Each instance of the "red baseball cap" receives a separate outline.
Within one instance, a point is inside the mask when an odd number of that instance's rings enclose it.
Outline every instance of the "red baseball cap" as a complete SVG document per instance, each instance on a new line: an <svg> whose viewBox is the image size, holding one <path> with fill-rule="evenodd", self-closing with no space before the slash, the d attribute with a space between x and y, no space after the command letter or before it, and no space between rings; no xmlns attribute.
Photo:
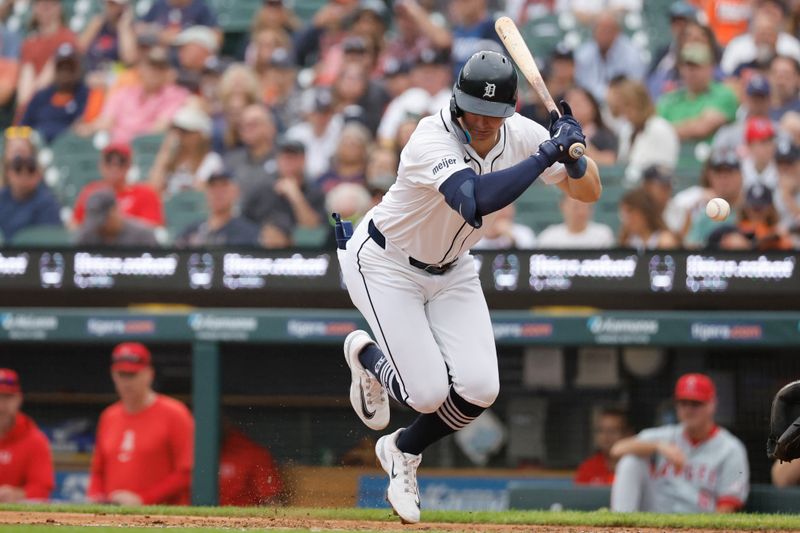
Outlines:
<svg viewBox="0 0 800 533"><path fill-rule="evenodd" d="M714 383L707 375L696 373L690 373L680 377L676 384L675 391L675 400L686 400L704 402L709 402L716 398L716 391Z"/></svg>
<svg viewBox="0 0 800 533"><path fill-rule="evenodd" d="M21 389L18 374L13 370L5 368L0 368L0 394L16 394L21 392Z"/></svg>
<svg viewBox="0 0 800 533"><path fill-rule="evenodd" d="M775 136L775 131L771 121L769 119L761 117L753 117L747 120L745 131L745 138L747 143L762 141L771 139Z"/></svg>
<svg viewBox="0 0 800 533"><path fill-rule="evenodd" d="M132 155L132 151L131 147L128 143L118 142L114 142L106 146L102 151L103 155L114 153L119 154L129 159L130 159Z"/></svg>
<svg viewBox="0 0 800 533"><path fill-rule="evenodd" d="M127 342L119 344L115 347L112 353L112 370L122 372L136 373L146 368L151 366L151 353L143 344L136 342Z"/></svg>

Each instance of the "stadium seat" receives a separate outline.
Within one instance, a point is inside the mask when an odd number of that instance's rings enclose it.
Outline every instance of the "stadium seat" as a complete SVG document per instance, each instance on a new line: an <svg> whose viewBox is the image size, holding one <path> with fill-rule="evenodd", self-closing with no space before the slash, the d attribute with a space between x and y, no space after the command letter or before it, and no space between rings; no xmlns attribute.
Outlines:
<svg viewBox="0 0 800 533"><path fill-rule="evenodd" d="M517 210L515 218L517 222L531 227L537 234L549 225L561 222L561 216L559 207L560 189L554 186L547 186L543 184L536 184L528 189L516 200L515 205Z"/></svg>
<svg viewBox="0 0 800 533"><path fill-rule="evenodd" d="M80 191L86 184L99 178L98 162L100 156L99 151L95 148L91 139L82 137L69 133L65 133L58 137L50 146L52 153L51 168L55 170L56 174L51 184L62 205L73 205Z"/></svg>
<svg viewBox="0 0 800 533"><path fill-rule="evenodd" d="M70 244L70 234L68 230L62 226L46 225L38 225L25 228L17 232L13 237L11 241L15 246L58 246Z"/></svg>
<svg viewBox="0 0 800 533"><path fill-rule="evenodd" d="M526 43L533 53L537 60L538 65L542 68L543 62L563 37L563 32L559 24L558 15L549 15L536 18L528 22L525 26L521 28L521 33Z"/></svg>
<svg viewBox="0 0 800 533"><path fill-rule="evenodd" d="M250 29L256 14L262 4L262 0L214 0L210 3L217 14L220 26L225 33L233 33L248 32Z"/></svg>
<svg viewBox="0 0 800 533"><path fill-rule="evenodd" d="M292 237L294 247L311 248L320 248L325 242L329 235L329 232L333 231L332 227L328 225L322 225L317 228L307 228L297 227L293 230Z"/></svg>
<svg viewBox="0 0 800 533"><path fill-rule="evenodd" d="M619 201L626 192L626 188L620 184L609 184L604 186L602 195L600 199L595 205L594 221L605 224L609 226L615 231L619 228L619 218L618 209Z"/></svg>
<svg viewBox="0 0 800 533"><path fill-rule="evenodd" d="M207 207L205 195L202 191L187 190L176 193L164 202L164 211L166 215L166 225L171 241L173 241L191 224L205 219L207 215Z"/></svg>
<svg viewBox="0 0 800 533"><path fill-rule="evenodd" d="M304 0L301 2L296 2L293 8L296 15L303 21L310 21L314 15L326 2L326 0Z"/></svg>
<svg viewBox="0 0 800 533"><path fill-rule="evenodd" d="M150 135L145 135L134 138L131 144L133 152L133 164L136 170L137 181L145 181L148 176L164 138L164 134L154 134Z"/></svg>

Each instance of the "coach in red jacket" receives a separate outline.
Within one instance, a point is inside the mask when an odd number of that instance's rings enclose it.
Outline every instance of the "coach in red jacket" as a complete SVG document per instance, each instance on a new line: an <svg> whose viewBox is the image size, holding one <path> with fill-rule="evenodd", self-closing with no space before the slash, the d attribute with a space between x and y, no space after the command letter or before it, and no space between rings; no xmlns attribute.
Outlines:
<svg viewBox="0 0 800 533"><path fill-rule="evenodd" d="M54 487L54 472L51 451L47 438L39 429L32 419L20 412L22 401L22 393L19 378L16 372L10 369L0 368L0 503L10 503L31 500L47 500Z"/></svg>

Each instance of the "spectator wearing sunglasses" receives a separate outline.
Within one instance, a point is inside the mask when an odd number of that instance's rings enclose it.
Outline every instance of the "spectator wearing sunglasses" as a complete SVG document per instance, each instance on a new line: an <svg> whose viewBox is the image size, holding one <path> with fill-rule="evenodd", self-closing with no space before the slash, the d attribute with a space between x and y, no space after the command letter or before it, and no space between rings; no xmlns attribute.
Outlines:
<svg viewBox="0 0 800 533"><path fill-rule="evenodd" d="M100 179L86 185L79 194L74 207L73 221L76 226L84 222L86 201L93 193L102 188L109 188L114 191L119 208L124 215L155 226L160 226L164 224L163 204L160 197L149 185L142 183L129 184L126 180L127 175L131 167L132 157L132 151L130 145L123 143L111 143L103 151L99 163Z"/></svg>
<svg viewBox="0 0 800 533"><path fill-rule="evenodd" d="M89 90L83 80L81 61L76 48L72 44L66 43L59 47L54 57L55 71L54 83L35 93L23 116L21 123L36 129L46 142L50 143L63 132L69 129L71 125L81 118L85 110L89 95Z"/></svg>
<svg viewBox="0 0 800 533"><path fill-rule="evenodd" d="M4 185L0 190L0 231L7 242L21 229L34 226L45 225L61 226L60 206L55 197L43 181L42 171L37 162L37 151L33 141L34 132L25 126L6 129L3 162Z"/></svg>

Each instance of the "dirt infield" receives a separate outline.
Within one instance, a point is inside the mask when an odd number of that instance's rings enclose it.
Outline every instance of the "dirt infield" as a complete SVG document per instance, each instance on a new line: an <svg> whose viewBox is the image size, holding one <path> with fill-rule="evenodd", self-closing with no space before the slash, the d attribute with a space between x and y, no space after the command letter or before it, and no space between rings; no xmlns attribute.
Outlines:
<svg viewBox="0 0 800 533"><path fill-rule="evenodd" d="M273 516L266 514L262 517L212 517L188 516L99 514L73 513L0 511L0 525L43 525L62 526L149 527L158 528L191 527L225 528L233 530L264 529L302 529L316 531L378 531L383 532L404 531L483 532L514 533L518 532L543 533L657 533L668 531L679 531L683 533L719 533L720 530L682 528L678 529L616 527L548 526L494 524L423 523L412 526L403 526L399 522L366 520L343 520ZM762 533L784 533L784 530L768 530L758 529Z"/></svg>

